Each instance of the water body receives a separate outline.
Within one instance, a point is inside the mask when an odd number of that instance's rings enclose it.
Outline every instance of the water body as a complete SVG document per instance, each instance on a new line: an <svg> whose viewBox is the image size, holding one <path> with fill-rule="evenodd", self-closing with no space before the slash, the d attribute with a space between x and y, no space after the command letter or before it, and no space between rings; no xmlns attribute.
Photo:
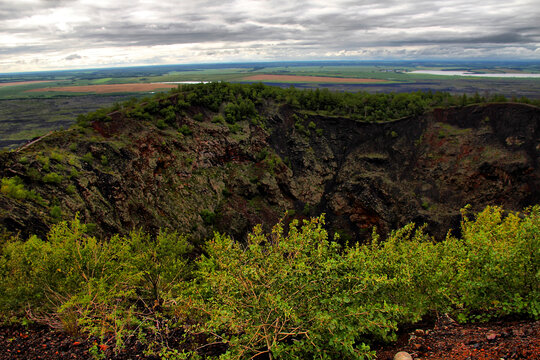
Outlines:
<svg viewBox="0 0 540 360"><path fill-rule="evenodd" d="M465 71L457 71L435 70L415 70L407 73L416 74L443 75L444 76L468 76L479 77L502 78L540 78L540 74L526 73L486 73L482 74L478 73L473 73Z"/></svg>

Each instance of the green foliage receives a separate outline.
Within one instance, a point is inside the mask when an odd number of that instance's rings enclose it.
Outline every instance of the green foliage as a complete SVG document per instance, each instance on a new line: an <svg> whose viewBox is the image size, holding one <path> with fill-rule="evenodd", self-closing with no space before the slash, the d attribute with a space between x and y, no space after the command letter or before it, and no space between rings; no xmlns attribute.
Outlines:
<svg viewBox="0 0 540 360"><path fill-rule="evenodd" d="M464 208L460 239L449 234L444 241L436 242L422 228L411 224L392 232L383 243L374 231L370 244L341 245L328 239L323 216L304 222L301 227L295 219L286 230L279 222L268 235L258 225L243 244L218 233L206 245L204 255L194 263L187 258L192 250L185 237L173 232L162 231L154 238L140 231L102 241L88 235L86 227L76 218L53 226L45 242L34 235L25 241L14 238L2 244L0 250L0 313L4 320L14 316L24 316L61 327L71 333L85 333L101 339L116 340L116 349L121 349L126 338L134 336L147 344L148 352L172 359L197 358L196 353L179 349L172 349L162 340L173 327L183 326L187 334L204 333L208 340L227 344L227 352L222 358L242 359L264 354L277 359L303 359L315 357L349 359L372 358L369 343L395 339L395 331L402 324L413 323L430 313L448 313L461 321L480 320L515 314L540 319L540 205L521 213L505 213L500 207L488 207L472 221ZM21 198L26 191L19 180L3 178L1 192ZM214 223L216 215L209 209L200 213L207 225ZM51 206L51 217L58 219L62 216L60 206Z"/></svg>
<svg viewBox="0 0 540 360"><path fill-rule="evenodd" d="M58 162L62 162L64 158L64 155L60 153L53 151L50 154L49 158Z"/></svg>
<svg viewBox="0 0 540 360"><path fill-rule="evenodd" d="M26 175L33 180L36 180L34 181L41 179L41 176L39 171L34 167L28 167L26 171Z"/></svg>
<svg viewBox="0 0 540 360"><path fill-rule="evenodd" d="M238 133L242 129L240 125L235 123L236 124L227 124L230 132L234 134Z"/></svg>
<svg viewBox="0 0 540 360"><path fill-rule="evenodd" d="M202 113L198 113L193 116L193 120L197 121L198 122L202 122L204 118Z"/></svg>
<svg viewBox="0 0 540 360"><path fill-rule="evenodd" d="M221 115L217 115L212 118L212 123L226 124L225 123L225 118Z"/></svg>
<svg viewBox="0 0 540 360"><path fill-rule="evenodd" d="M188 136L192 134L193 132L189 126L185 124L178 129L178 132L185 136Z"/></svg>
<svg viewBox="0 0 540 360"><path fill-rule="evenodd" d="M151 334L156 328L156 324L163 325L163 314L170 311L172 304L170 300L178 294L176 285L189 276L190 268L187 262L187 255L192 249L185 237L172 232L162 232L154 239L138 230L123 238L117 235L106 241L101 242L87 235L86 227L76 218L69 223L63 221L52 227L45 242L34 235L26 241L14 239L2 245L0 261L0 308L2 316L21 315L29 308L31 317L49 324L61 324L64 329L74 332L82 332L102 339L113 336L120 351L124 339L143 329Z"/></svg>
<svg viewBox="0 0 540 360"><path fill-rule="evenodd" d="M76 178L80 175L77 169L73 167L70 170L69 176L70 180L72 178Z"/></svg>
<svg viewBox="0 0 540 360"><path fill-rule="evenodd" d="M48 171L50 167L50 161L49 157L42 155L38 155L37 157L38 163L39 161L42 165L42 169L46 171Z"/></svg>
<svg viewBox="0 0 540 360"><path fill-rule="evenodd" d="M63 176L58 174L54 172L52 172L43 176L42 180L47 183L53 183L58 184L62 181L63 177Z"/></svg>
<svg viewBox="0 0 540 360"><path fill-rule="evenodd" d="M51 216L55 221L56 222L62 219L62 211L60 206L56 205L50 208L50 214Z"/></svg>
<svg viewBox="0 0 540 360"><path fill-rule="evenodd" d="M1 179L1 186L0 191L7 196L19 200L24 200L26 199L33 200L40 203L44 202L43 198L33 190L26 190L22 181L19 177L16 176L11 178L5 178L5 177Z"/></svg>
<svg viewBox="0 0 540 360"><path fill-rule="evenodd" d="M205 224L206 225L213 225L216 219L216 214L212 211L204 209L199 214L203 220L203 221Z"/></svg>
<svg viewBox="0 0 540 360"><path fill-rule="evenodd" d="M91 152L87 152L86 154L81 157L82 160L90 164L92 164L94 160L93 154Z"/></svg>
<svg viewBox="0 0 540 360"><path fill-rule="evenodd" d="M463 213L462 231L463 245L468 253L463 257L461 266L466 266L466 271L460 274L461 295L462 318L477 319L485 319L502 315L517 314L528 315L537 319L540 315L540 206L535 206L523 214L512 213L505 215L501 207L488 207L476 217L474 221L469 219L465 209Z"/></svg>
<svg viewBox="0 0 540 360"><path fill-rule="evenodd" d="M369 292L368 283L386 281L372 278L360 279L352 272L340 254L342 250L337 243L328 241L326 232L322 227L324 221L321 217L306 223L300 229L295 221L291 224L289 232L285 235L281 224L277 225L268 237L263 234L259 225L249 237L245 247L226 236L217 235L207 245L207 255L199 261L198 282L193 286L195 306L209 316L208 321L201 325L201 329L217 335L219 340L226 342L230 346L225 358L242 359L249 358L258 354L269 353L272 358L286 359L313 358L325 353L325 358L346 358L361 359L373 354L366 345L359 343L363 334L372 331L385 335L394 325L382 318L381 314L390 315L396 311L393 307L376 300L368 302L358 293Z"/></svg>
<svg viewBox="0 0 540 360"><path fill-rule="evenodd" d="M313 219L300 229L295 221L291 224L289 233L285 235L281 224L277 224L270 235L264 235L258 226L248 238L247 244L242 245L223 235L217 235L208 243L205 256L199 262L198 280L192 285L191 304L202 313L198 330L213 335L214 339L230 345L225 358L242 359L264 353L279 359L313 358L323 353L328 358L356 359L372 356L365 342L375 339L389 340L394 338L394 332L400 324L416 322L429 312L450 313L461 320L487 319L503 315L520 314L540 318L540 207L536 206L524 214L510 214L504 218L501 208L487 207L474 222L464 217L462 240L448 235L445 241L437 243L420 228L410 224L392 233L386 241L380 243L375 232L371 244L344 247L328 240L326 232L322 227L323 218Z"/></svg>
<svg viewBox="0 0 540 360"><path fill-rule="evenodd" d="M156 123L157 128L162 130L165 129L167 126L167 124L164 119L158 119Z"/></svg>
<svg viewBox="0 0 540 360"><path fill-rule="evenodd" d="M74 194L76 193L76 189L75 185L71 184L69 184L66 188L66 192L69 194Z"/></svg>

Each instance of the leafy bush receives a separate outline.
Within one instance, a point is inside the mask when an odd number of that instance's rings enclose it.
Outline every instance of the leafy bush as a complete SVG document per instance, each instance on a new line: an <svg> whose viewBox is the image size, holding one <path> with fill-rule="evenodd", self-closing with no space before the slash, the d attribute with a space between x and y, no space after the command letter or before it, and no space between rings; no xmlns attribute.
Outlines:
<svg viewBox="0 0 540 360"><path fill-rule="evenodd" d="M54 172L52 172L43 176L42 180L47 183L53 183L57 184L61 182L63 178L63 176L58 174Z"/></svg>
<svg viewBox="0 0 540 360"><path fill-rule="evenodd" d="M204 209L200 213L200 215L206 225L210 225L214 224L216 218L216 214L212 211Z"/></svg>
<svg viewBox="0 0 540 360"><path fill-rule="evenodd" d="M178 132L184 135L185 136L191 135L193 132L189 126L185 124L178 129Z"/></svg>
<svg viewBox="0 0 540 360"><path fill-rule="evenodd" d="M392 232L384 242L374 233L371 243L345 246L328 239L323 216L304 222L301 227L296 220L289 224L287 233L279 222L269 234L263 234L261 225L256 227L245 243L236 242L228 236L217 234L207 243L204 254L195 264L187 258L193 250L183 235L162 231L154 238L140 231L102 241L87 235L86 227L76 219L52 226L46 242L32 235L27 241L12 239L0 246L0 315L4 321L13 316L26 316L73 333L83 332L101 339L115 340L119 350L127 337L147 338L148 351L165 356L189 356L183 350L171 349L163 339L171 328L183 326L188 335L204 333L208 340L228 344L224 358L243 359L265 354L277 359L301 359L319 357L349 359L371 358L373 354L368 345L374 341L395 339L395 331L400 325L417 321L427 314L449 313L460 321L481 320L514 314L540 318L540 206L534 206L522 214L506 213L499 207L488 207L473 220L463 211L461 238L449 234L443 242L435 242L422 228L411 224ZM2 193L21 193L20 180L3 178ZM206 223L214 223L215 213L205 210L200 213Z"/></svg>
<svg viewBox="0 0 540 360"><path fill-rule="evenodd" d="M64 155L60 153L53 151L50 154L50 159L54 160L58 162L62 162L64 158Z"/></svg>
<svg viewBox="0 0 540 360"><path fill-rule="evenodd" d="M217 115L212 118L212 123L226 124L225 123L225 118L221 115Z"/></svg>
<svg viewBox="0 0 540 360"><path fill-rule="evenodd" d="M1 186L0 191L7 196L17 200L21 200L28 199L36 201L40 203L44 202L43 198L33 190L29 190L25 189L24 185L19 177L16 176L11 178L5 178L5 177L1 179Z"/></svg>
<svg viewBox="0 0 540 360"><path fill-rule="evenodd" d="M226 236L217 235L207 245L207 255L199 261L198 280L193 287L193 302L210 318L200 326L210 334L216 334L218 339L229 344L229 358L242 359L265 353L274 358L286 359L313 358L324 352L326 358L354 358L359 359L372 354L368 347L360 342L363 334L376 333L384 337L396 326L390 319L398 311L396 307L376 298L365 301L377 286L384 284L387 280L376 276L362 277L351 271L339 245L335 242L328 241L322 217L306 222L301 229L293 221L286 236L280 223L276 226L268 237L263 234L260 226L256 227L245 247Z"/></svg>
<svg viewBox="0 0 540 360"><path fill-rule="evenodd" d="M87 152L86 154L81 157L81 159L89 164L92 164L94 160L93 154L91 152Z"/></svg>
<svg viewBox="0 0 540 360"><path fill-rule="evenodd" d="M62 222L52 227L45 242L34 235L27 242L14 239L3 245L0 260L0 312L5 319L12 315L23 315L26 308L33 319L61 329L86 333L102 339L113 338L119 350L126 337L134 336L140 331L151 332L164 321L162 313L169 312L172 304L168 300L177 295L175 286L188 276L190 272L187 257L191 250L186 238L175 233L162 232L154 239L138 230L123 238L117 235L103 242L86 235L86 227L76 218L69 223Z"/></svg>
<svg viewBox="0 0 540 360"><path fill-rule="evenodd" d="M167 124L164 119L158 119L156 123L156 126L157 128L162 130L166 128L167 126Z"/></svg>
<svg viewBox="0 0 540 360"><path fill-rule="evenodd" d="M504 218L502 208L488 207L473 221L464 216L461 240L450 235L442 242L436 243L423 229L411 224L393 232L386 241L380 242L375 232L371 244L343 247L327 239L322 217L305 223L301 229L293 221L286 236L281 224L276 225L270 235L264 235L259 225L248 238L247 244L242 245L223 235L217 235L207 244L206 255L198 262L199 270L189 298L194 310L200 310L201 320L197 330L213 335L214 340L229 344L227 358L243 359L267 352L271 358L288 359L311 358L323 353L329 358L357 359L372 356L366 344L375 339L389 340L394 338L394 332L400 324L414 323L430 312L449 313L461 320L483 320L503 315L520 314L540 318L540 207L536 206L524 214L510 214Z"/></svg>
<svg viewBox="0 0 540 360"><path fill-rule="evenodd" d="M460 265L467 268L460 276L461 304L462 310L461 319L486 319L503 315L516 314L528 315L537 319L540 315L540 206L535 206L523 214L512 213L505 215L501 207L488 207L478 215L475 221L469 219L465 209L462 226L463 238L463 245L467 251Z"/></svg>
<svg viewBox="0 0 540 360"><path fill-rule="evenodd" d="M51 217L57 222L57 221L61 220L62 216L62 214L61 207L57 205L51 207L50 212Z"/></svg>

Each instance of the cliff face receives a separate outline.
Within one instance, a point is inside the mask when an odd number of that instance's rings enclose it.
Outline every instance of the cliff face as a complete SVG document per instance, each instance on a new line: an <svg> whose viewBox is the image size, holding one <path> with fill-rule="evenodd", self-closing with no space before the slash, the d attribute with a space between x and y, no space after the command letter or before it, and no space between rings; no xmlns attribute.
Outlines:
<svg viewBox="0 0 540 360"><path fill-rule="evenodd" d="M386 123L360 123L347 118L302 114L287 106L269 102L257 107L264 127L244 120L233 126L211 121L214 114L207 109L192 107L177 116L175 126L157 126L149 121L135 120L117 112L109 122L96 121L88 128L57 132L21 151L1 154L0 177L4 178L0 200L0 223L7 232L43 235L52 223L78 214L85 222L92 223L97 233L106 234L140 228L153 232L163 226L191 234L194 241L208 237L214 229L242 238L257 222L270 226L281 218L286 210L295 210L296 217L326 212L330 229L352 238L364 239L375 225L383 233L408 222L427 223L430 231L438 237L459 224L459 209L470 202L476 210L493 203L515 210L540 202L540 175L538 164L540 149L540 109L526 105L494 104L437 110L423 115ZM17 196L9 192L8 180L15 177L27 195Z"/></svg>
<svg viewBox="0 0 540 360"><path fill-rule="evenodd" d="M290 156L294 175L291 181L299 188L298 198L313 205L317 212L326 212L335 228L345 230L349 235L362 237L375 225L384 233L408 222L427 223L430 231L440 237L445 235L446 229L459 227L460 209L468 203L476 211L490 204L497 204L509 209L518 209L540 202L540 182L538 166L540 113L538 108L513 104L492 104L483 106L472 106L461 108L439 109L417 118L408 118L385 124L358 123L345 119L309 118L324 130L324 137L311 138L310 144L302 143L293 131L287 132L287 125L283 123L279 131L270 137L270 142L282 156ZM281 140L283 133L287 133L287 141Z"/></svg>

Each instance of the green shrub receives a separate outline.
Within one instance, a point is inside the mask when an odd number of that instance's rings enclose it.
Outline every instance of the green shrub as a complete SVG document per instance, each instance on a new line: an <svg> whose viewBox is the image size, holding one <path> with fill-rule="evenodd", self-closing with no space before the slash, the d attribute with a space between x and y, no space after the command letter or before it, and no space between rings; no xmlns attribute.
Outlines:
<svg viewBox="0 0 540 360"><path fill-rule="evenodd" d="M224 341L229 345L228 354L231 358L244 359L259 354L269 353L272 358L284 359L313 358L323 353L329 358L350 358L359 359L372 355L369 347L361 343L362 334L377 333L384 337L395 325L384 317L390 317L397 311L396 307L366 295L388 280L372 276L364 277L351 271L344 258L340 254L342 250L337 243L328 241L326 232L322 227L324 220L320 218L308 222L300 229L295 221L291 224L289 232L285 235L281 224L276 225L269 237L263 234L260 226L256 227L244 246L223 235L217 235L207 245L207 256L199 261L198 281L193 287L195 306L210 317L202 324L200 330L205 330L210 334L223 334L215 340Z"/></svg>
<svg viewBox="0 0 540 360"><path fill-rule="evenodd" d="M37 180L41 179L41 175L39 171L34 167L29 167L26 171L27 176L31 178L33 180Z"/></svg>
<svg viewBox="0 0 540 360"><path fill-rule="evenodd" d="M185 136L191 135L193 132L189 126L185 124L178 129L178 132L184 135Z"/></svg>
<svg viewBox="0 0 540 360"><path fill-rule="evenodd" d="M510 213L505 216L503 209L499 207L488 207L478 215L474 221L469 219L465 209L463 213L462 232L463 245L467 251L462 261L466 269L460 276L460 304L463 308L460 314L462 320L469 319L478 319L482 320L504 315L517 314L527 315L537 319L540 315L540 206L535 206L522 214Z"/></svg>
<svg viewBox="0 0 540 360"><path fill-rule="evenodd" d="M61 207L57 205L51 207L50 212L51 217L57 222L57 221L61 220L62 216L62 214Z"/></svg>
<svg viewBox="0 0 540 360"><path fill-rule="evenodd" d="M73 167L70 169L69 178L76 178L80 175L78 171L75 167Z"/></svg>
<svg viewBox="0 0 540 360"><path fill-rule="evenodd" d="M42 165L42 169L46 171L48 171L50 167L50 161L49 157L41 155L39 155L38 154L37 159Z"/></svg>
<svg viewBox="0 0 540 360"><path fill-rule="evenodd" d="M102 155L101 158L101 160L100 161L103 166L107 166L109 163L108 159L106 155Z"/></svg>
<svg viewBox="0 0 540 360"><path fill-rule="evenodd" d="M239 124L235 123L236 124L227 124L228 127L230 132L234 134L238 133L242 128Z"/></svg>
<svg viewBox="0 0 540 360"><path fill-rule="evenodd" d="M157 128L162 130L166 128L167 126L167 124L164 119L158 119L156 123Z"/></svg>
<svg viewBox="0 0 540 360"><path fill-rule="evenodd" d="M86 154L81 157L81 159L89 164L92 164L94 160L93 154L91 152L87 152Z"/></svg>
<svg viewBox="0 0 540 360"><path fill-rule="evenodd" d="M57 184L61 182L63 178L63 176L58 174L54 172L52 172L43 176L42 180L47 183L53 183Z"/></svg>
<svg viewBox="0 0 540 360"><path fill-rule="evenodd" d="M225 118L221 115L217 115L212 118L212 123L226 124L225 123Z"/></svg>
<svg viewBox="0 0 540 360"><path fill-rule="evenodd" d="M185 352L177 352L162 341L169 329L182 326L187 333L204 333L208 340L227 344L226 358L242 359L264 354L279 359L301 359L318 357L322 354L328 358L357 359L373 357L368 342L395 339L395 331L400 325L417 321L427 314L449 313L460 321L477 320L516 314L540 319L540 206L535 206L521 214L504 212L499 207L488 207L472 221L464 209L460 239L449 234L443 242L436 242L420 227L410 224L391 233L385 241L380 241L375 231L371 243L345 246L328 239L323 216L303 222L301 228L295 219L286 232L279 222L268 235L258 225L248 237L247 242L239 243L224 235L216 234L206 245L204 255L196 263L197 269L193 274L188 256L192 250L185 237L172 232L161 231L155 239L140 231L102 241L88 235L87 229L78 219L53 225L45 241L33 236L25 241L14 238L0 245L0 316L2 320L26 316L50 324L61 325L66 331L86 333L100 339L114 339L119 350L127 337L147 338L148 353L185 356ZM2 178L2 193L21 199L29 196L18 178ZM214 223L216 214L209 210L203 210L200 214L206 224ZM51 206L51 217L58 219L62 216L60 206Z"/></svg>
<svg viewBox="0 0 540 360"><path fill-rule="evenodd" d="M198 113L193 116L193 120L197 121L198 122L202 122L204 118L203 114L202 113Z"/></svg>
<svg viewBox="0 0 540 360"><path fill-rule="evenodd" d="M1 192L6 195L12 198L21 200L22 199L26 199L28 196L28 191L24 187L24 185L19 177L15 177L11 178L2 178L1 183Z"/></svg>
<svg viewBox="0 0 540 360"><path fill-rule="evenodd" d="M13 239L2 246L0 261L0 315L8 319L11 315L28 316L50 325L61 324L65 330L85 333L101 339L112 337L116 340L116 349L120 350L126 337L134 336L141 331L146 331L150 335L166 323L161 312L169 312L172 306L171 299L177 295L178 285L191 274L187 256L192 250L185 237L173 232L162 232L154 239L138 230L123 238L117 235L106 241L100 241L87 235L86 227L76 218L70 222L62 222L52 227L45 242L34 235L26 241Z"/></svg>
<svg viewBox="0 0 540 360"><path fill-rule="evenodd" d="M59 162L63 161L64 157L64 155L60 153L53 151L50 154L50 159L54 160L58 162Z"/></svg>
<svg viewBox="0 0 540 360"><path fill-rule="evenodd" d="M213 225L216 219L216 214L212 211L208 210L204 209L206 210L203 210L199 213L205 224L206 225Z"/></svg>
<svg viewBox="0 0 540 360"><path fill-rule="evenodd" d="M24 200L26 199L33 200L41 204L45 203L44 202L43 198L33 190L29 190L25 189L24 185L19 177L16 176L11 178L5 178L5 177L1 179L1 185L0 192L11 198L19 200Z"/></svg>
<svg viewBox="0 0 540 360"><path fill-rule="evenodd" d="M312 220L299 229L296 222L291 223L289 233L284 236L282 224L277 224L269 235L264 235L259 225L249 237L246 245L237 243L227 236L217 234L207 245L206 256L199 260L198 280L191 289L192 312L200 311L200 322L196 329L210 334L213 341L228 343L228 357L241 359L268 352L272 358L286 359L313 358L323 353L330 358L357 359L371 356L366 340L394 340L394 332L400 324L415 323L428 313L449 313L461 320L484 320L502 315L519 314L540 318L540 207L536 206L523 214L510 214L504 218L501 208L487 207L473 222L464 216L461 239L448 235L444 241L437 243L420 227L410 224L391 233L387 240L380 242L375 232L371 244L344 247L328 240L322 218Z"/></svg>

